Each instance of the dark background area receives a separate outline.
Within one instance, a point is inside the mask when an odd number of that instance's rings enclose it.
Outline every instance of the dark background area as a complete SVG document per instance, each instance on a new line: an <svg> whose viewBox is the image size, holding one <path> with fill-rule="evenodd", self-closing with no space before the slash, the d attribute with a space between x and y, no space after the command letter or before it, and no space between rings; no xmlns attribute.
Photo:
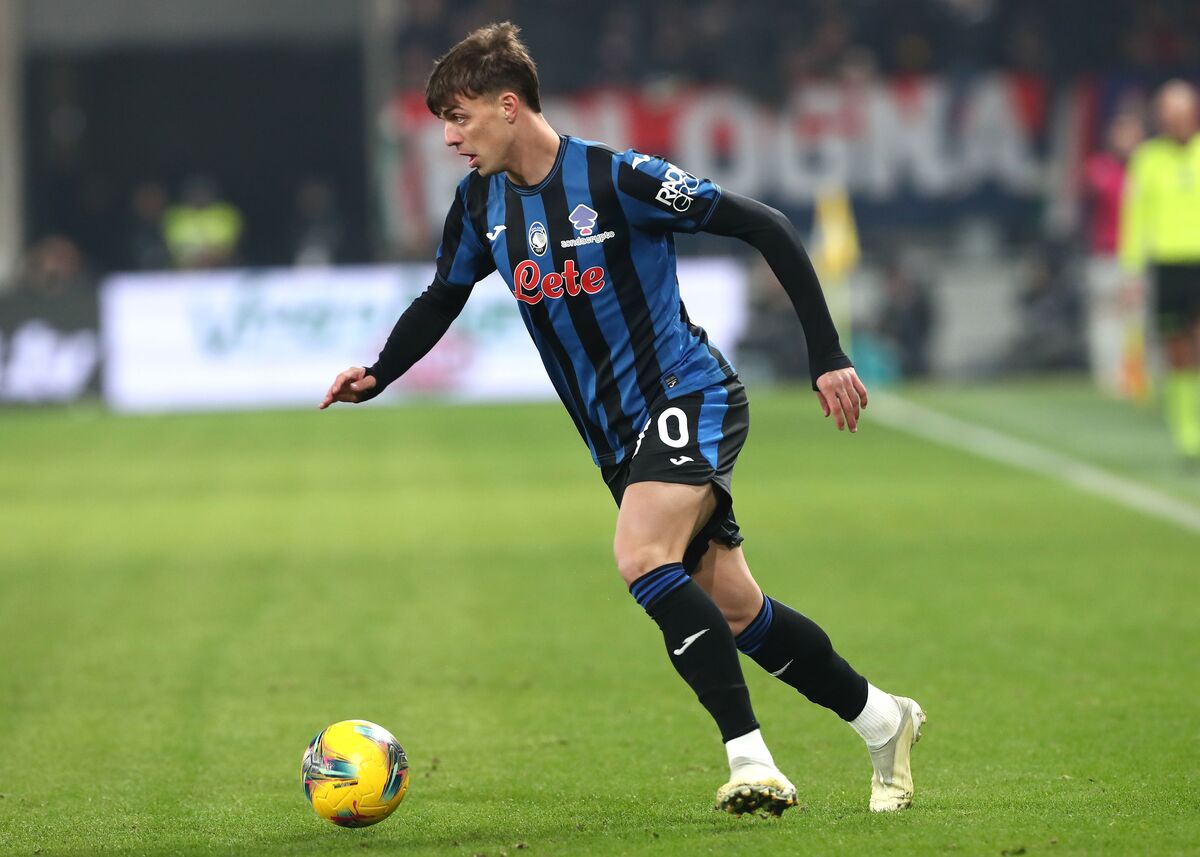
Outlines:
<svg viewBox="0 0 1200 857"><path fill-rule="evenodd" d="M269 46L189 47L171 50L121 50L80 57L33 56L27 62L25 114L28 235L70 234L94 266L107 270L127 266L131 191L140 181L161 181L174 196L189 175L210 175L246 218L242 257L247 264L267 264L286 259L296 185L307 176L331 180L351 235L358 237L350 255L365 258L366 165L360 47L352 43L330 46Z"/></svg>

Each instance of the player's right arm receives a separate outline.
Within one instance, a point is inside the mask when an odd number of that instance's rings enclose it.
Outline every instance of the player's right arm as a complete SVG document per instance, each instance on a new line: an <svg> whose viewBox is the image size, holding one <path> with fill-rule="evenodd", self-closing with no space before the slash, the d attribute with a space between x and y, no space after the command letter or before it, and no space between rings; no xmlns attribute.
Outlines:
<svg viewBox="0 0 1200 857"><path fill-rule="evenodd" d="M495 270L494 260L471 221L465 201L469 179L460 185L446 220L437 259L437 271L431 284L405 311L396 323L375 363L369 367L352 366L337 376L319 406L322 410L337 402L361 403L377 396L430 351L461 312L475 284Z"/></svg>

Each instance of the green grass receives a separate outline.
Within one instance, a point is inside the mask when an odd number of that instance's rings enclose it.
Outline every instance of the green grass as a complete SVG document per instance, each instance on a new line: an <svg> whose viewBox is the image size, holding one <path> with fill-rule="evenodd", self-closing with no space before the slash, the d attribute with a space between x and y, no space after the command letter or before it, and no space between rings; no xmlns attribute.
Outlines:
<svg viewBox="0 0 1200 857"><path fill-rule="evenodd" d="M1134 405L1117 398L1099 395L1089 386L1067 377L1030 384L980 384L969 386L925 386L904 391L906 397L933 408L1094 463L1117 474L1131 477L1192 503L1200 503L1200 474L1182 465L1168 432L1160 403Z"/></svg>
<svg viewBox="0 0 1200 857"><path fill-rule="evenodd" d="M932 719L916 754L917 806L884 818L866 812L870 766L860 742L845 725L744 661L759 717L778 761L798 785L804 807L779 820L733 819L708 809L726 771L714 726L671 670L656 630L624 591L610 562L612 502L558 406L369 408L297 413L122 418L87 409L0 413L0 854L722 854L1196 854L1200 830L1195 804L1200 747L1196 573L1200 537L1063 486L869 424L853 438L822 422L809 393L752 393L754 426L734 483L750 561L766 591L820 620L841 652L877 684L919 698ZM412 789L394 818L355 832L321 822L304 804L298 767L305 744L327 723L355 716L383 723L406 744L413 767Z"/></svg>

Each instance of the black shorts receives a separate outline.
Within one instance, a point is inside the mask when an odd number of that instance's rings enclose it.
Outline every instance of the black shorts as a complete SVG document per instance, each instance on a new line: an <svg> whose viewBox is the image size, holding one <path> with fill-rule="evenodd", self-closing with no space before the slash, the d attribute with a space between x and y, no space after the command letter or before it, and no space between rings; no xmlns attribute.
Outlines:
<svg viewBox="0 0 1200 857"><path fill-rule="evenodd" d="M1154 309L1159 331L1164 335L1171 336L1186 332L1200 320L1200 264L1182 265L1160 265L1155 268Z"/></svg>
<svg viewBox="0 0 1200 857"><path fill-rule="evenodd" d="M733 512L731 484L733 467L745 441L749 427L748 401L742 383L734 377L699 391L670 400L661 397L650 407L650 417L641 433L634 453L620 463L600 468L603 477L619 508L626 487L637 482L653 481L697 485L712 483L717 501L717 509L686 549L683 561L686 572L694 573L711 540L730 547L741 545L743 538Z"/></svg>

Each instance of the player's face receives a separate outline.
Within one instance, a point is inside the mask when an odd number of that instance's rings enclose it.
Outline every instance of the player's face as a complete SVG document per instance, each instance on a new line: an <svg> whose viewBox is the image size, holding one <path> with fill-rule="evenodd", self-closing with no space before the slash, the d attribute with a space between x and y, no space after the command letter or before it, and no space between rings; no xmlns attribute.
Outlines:
<svg viewBox="0 0 1200 857"><path fill-rule="evenodd" d="M466 157L468 168L476 168L483 177L506 170L513 139L513 126L507 119L500 97L495 95L474 97L459 96L453 105L443 113L444 129L444 139L447 145L455 148L459 155Z"/></svg>

